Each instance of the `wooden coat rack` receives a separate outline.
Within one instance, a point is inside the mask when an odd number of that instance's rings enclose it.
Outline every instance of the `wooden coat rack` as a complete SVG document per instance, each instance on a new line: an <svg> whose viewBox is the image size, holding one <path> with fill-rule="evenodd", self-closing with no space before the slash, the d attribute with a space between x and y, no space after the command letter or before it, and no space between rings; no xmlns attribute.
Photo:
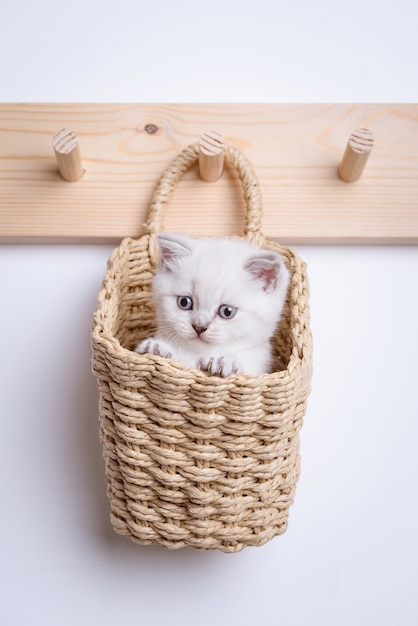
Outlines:
<svg viewBox="0 0 418 626"><path fill-rule="evenodd" d="M235 173L223 161L223 141L234 144L250 158L259 177L264 201L263 229L266 235L285 244L330 244L355 243L418 244L418 104L291 105L279 104L156 104L0 104L0 242L117 242L125 236L137 237L142 234L152 192L162 172L171 159L190 143L201 140L200 166L188 171L175 189L165 221L166 230L199 235L241 234L244 203Z"/></svg>

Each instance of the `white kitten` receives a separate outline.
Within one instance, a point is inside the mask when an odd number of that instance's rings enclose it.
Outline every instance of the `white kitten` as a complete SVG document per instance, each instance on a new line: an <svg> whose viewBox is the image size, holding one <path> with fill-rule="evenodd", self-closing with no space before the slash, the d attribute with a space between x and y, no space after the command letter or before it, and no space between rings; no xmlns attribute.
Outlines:
<svg viewBox="0 0 418 626"><path fill-rule="evenodd" d="M271 371L272 361L270 340L281 316L289 282L289 273L280 255L270 251L259 249L242 240L212 239L196 239L183 235L162 234L158 236L160 251L160 260L153 286L157 328L155 337L144 340L135 348L138 353L150 353L175 359L188 367L202 369L221 376L244 373L255 375Z"/></svg>

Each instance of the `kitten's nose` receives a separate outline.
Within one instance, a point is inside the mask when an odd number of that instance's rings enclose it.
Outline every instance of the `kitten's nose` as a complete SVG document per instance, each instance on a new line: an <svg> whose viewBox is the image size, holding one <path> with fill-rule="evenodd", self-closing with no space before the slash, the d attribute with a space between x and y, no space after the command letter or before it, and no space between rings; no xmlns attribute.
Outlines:
<svg viewBox="0 0 418 626"><path fill-rule="evenodd" d="M194 329L198 336L199 336L204 333L207 329L207 327L200 326L193 324L192 325L193 329Z"/></svg>

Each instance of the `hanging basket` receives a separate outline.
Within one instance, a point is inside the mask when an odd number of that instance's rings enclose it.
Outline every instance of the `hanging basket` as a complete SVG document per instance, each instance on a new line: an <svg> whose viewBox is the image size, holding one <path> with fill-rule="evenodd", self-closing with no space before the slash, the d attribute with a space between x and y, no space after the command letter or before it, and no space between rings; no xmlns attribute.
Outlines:
<svg viewBox="0 0 418 626"><path fill-rule="evenodd" d="M292 276L282 320L272 342L275 358L274 373L256 376L237 375L221 378L156 355L135 353L133 349L140 340L152 335L155 329L152 296L152 282L158 259L157 233L161 230L164 211L171 192L182 175L198 158L199 147L195 144L188 147L173 160L161 177L151 203L146 234L138 239L125 238L111 256L93 322L92 341L92 360L100 394L100 423L112 524L115 531L141 544L157 544L169 548L219 549L225 552L236 552L247 546L259 546L285 531L299 473L299 434L310 389L312 345L309 327L308 286L305 264L292 250L264 238L261 231L262 202L257 178L247 158L233 146L225 145L225 157L238 174L243 186L246 205L244 237L261 248L280 252Z"/></svg>

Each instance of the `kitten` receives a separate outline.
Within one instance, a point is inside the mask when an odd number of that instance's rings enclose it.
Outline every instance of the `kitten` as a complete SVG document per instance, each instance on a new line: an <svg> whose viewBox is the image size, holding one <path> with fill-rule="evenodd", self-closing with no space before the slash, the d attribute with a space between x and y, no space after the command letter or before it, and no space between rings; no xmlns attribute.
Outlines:
<svg viewBox="0 0 418 626"><path fill-rule="evenodd" d="M212 239L196 239L183 235L160 234L158 238L160 253L160 261L154 280L153 287L157 326L155 337L146 339L138 344L136 351L140 353L149 353L175 359L188 367L201 369L220 376L245 373L255 375L272 371L272 358L270 340L281 317L289 282L289 273L280 255L274 252L259 249L242 240Z"/></svg>

